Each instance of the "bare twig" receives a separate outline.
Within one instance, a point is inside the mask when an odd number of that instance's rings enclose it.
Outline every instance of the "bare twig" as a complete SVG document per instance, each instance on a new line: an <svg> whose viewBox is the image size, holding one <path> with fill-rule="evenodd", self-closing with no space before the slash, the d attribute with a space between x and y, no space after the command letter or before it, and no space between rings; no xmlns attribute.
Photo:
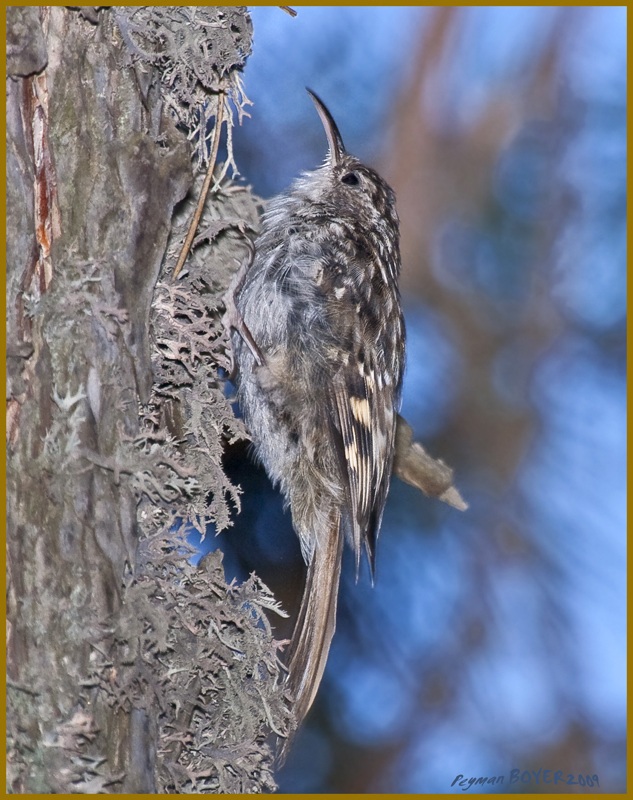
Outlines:
<svg viewBox="0 0 633 800"><path fill-rule="evenodd" d="M185 239L178 261L173 274L173 279L176 279L182 268L189 252L202 214L211 182L219 148L223 118L225 95L223 91L219 91L218 96L216 118L216 124L215 124L209 165L201 191L199 200Z"/></svg>

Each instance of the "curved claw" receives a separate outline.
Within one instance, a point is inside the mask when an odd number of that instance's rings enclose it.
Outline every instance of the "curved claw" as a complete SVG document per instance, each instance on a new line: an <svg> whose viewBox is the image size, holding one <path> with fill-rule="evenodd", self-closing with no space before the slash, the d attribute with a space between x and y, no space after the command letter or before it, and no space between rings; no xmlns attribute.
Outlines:
<svg viewBox="0 0 633 800"><path fill-rule="evenodd" d="M225 313L221 319L231 342L231 334L233 330L238 333L249 348L258 366L263 366L265 362L264 357L243 319L242 315L237 307L235 299L243 287L248 271L252 265L256 252L253 242L248 238L244 238L249 250L248 256L242 263L234 277L224 297L225 307ZM232 382L236 374L236 365L232 351L226 355L230 366L229 373L229 378Z"/></svg>

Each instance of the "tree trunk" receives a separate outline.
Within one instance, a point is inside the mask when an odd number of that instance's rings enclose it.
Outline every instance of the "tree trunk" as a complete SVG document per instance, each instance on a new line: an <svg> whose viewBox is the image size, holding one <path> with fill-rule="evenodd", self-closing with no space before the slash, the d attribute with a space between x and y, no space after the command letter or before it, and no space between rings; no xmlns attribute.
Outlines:
<svg viewBox="0 0 633 800"><path fill-rule="evenodd" d="M209 197L193 251L178 282L171 276L201 183L193 173L207 165L207 120L222 108L230 131L230 99L238 113L244 101L238 72L250 50L251 28L246 11L236 8L13 8L7 9L7 440L8 790L15 792L248 792L274 789L267 734L288 724L279 680L277 649L262 608L276 609L271 595L254 577L241 587L225 586L220 557L208 557L202 569L191 567L185 533L193 525L203 531L210 520L223 527L240 498L221 470L222 438L244 435L221 391L216 372L226 344L216 309L244 247L243 230L257 225L257 207L249 192L224 181Z"/></svg>

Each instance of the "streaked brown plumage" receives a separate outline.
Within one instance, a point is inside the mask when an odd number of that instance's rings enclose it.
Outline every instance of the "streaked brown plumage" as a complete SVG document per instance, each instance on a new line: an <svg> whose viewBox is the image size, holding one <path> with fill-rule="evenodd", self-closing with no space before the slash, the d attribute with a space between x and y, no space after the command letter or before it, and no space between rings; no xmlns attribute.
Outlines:
<svg viewBox="0 0 633 800"><path fill-rule="evenodd" d="M323 166L298 178L287 192L269 201L255 245L254 260L236 288L232 343L238 371L238 398L258 455L274 483L279 485L290 509L308 571L301 607L288 653L289 687L295 700L294 713L298 725L309 710L321 681L334 631L343 542L346 538L354 550L357 575L364 546L373 575L376 545L392 470L396 421L403 375L405 334L397 283L400 266L398 219L393 191L374 171L346 152L337 126L323 103L310 91L328 138L329 151Z"/></svg>

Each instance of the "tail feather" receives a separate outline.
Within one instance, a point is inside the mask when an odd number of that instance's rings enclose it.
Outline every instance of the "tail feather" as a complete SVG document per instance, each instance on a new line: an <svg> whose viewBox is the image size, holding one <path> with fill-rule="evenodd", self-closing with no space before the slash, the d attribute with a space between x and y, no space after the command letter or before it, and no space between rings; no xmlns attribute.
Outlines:
<svg viewBox="0 0 633 800"><path fill-rule="evenodd" d="M293 700L293 716L297 728L308 712L315 698L323 675L335 629L337 601L342 560L343 542L339 512L333 512L326 536L319 539L310 561L299 613L295 626L288 654L288 687ZM282 745L278 761L283 764L290 746L292 737L290 735Z"/></svg>

